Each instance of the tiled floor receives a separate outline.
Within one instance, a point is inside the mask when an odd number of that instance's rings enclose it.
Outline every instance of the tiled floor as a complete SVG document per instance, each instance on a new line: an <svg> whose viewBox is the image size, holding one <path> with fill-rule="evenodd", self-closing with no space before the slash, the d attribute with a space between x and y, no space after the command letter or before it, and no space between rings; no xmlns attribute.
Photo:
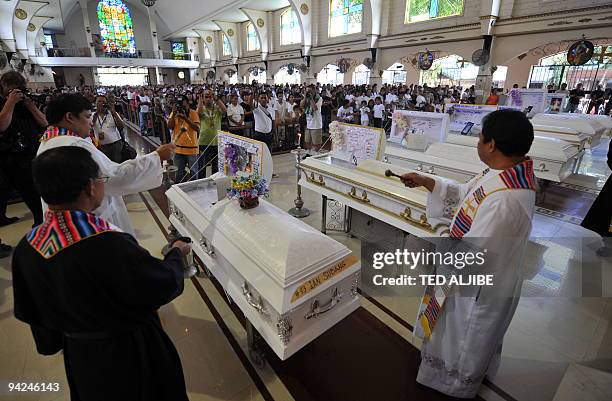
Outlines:
<svg viewBox="0 0 612 401"><path fill-rule="evenodd" d="M525 284L522 298L505 340L502 364L492 386L484 387L480 394L486 400L514 399L522 401L535 400L612 400L612 264L600 259L602 295L594 297L581 297L581 279L593 271L584 272L580 262L592 258L600 240L577 225L537 214L525 261ZM202 300L191 280L186 282L185 293L160 311L164 326L179 350L191 400L265 400L256 381L260 381L273 400L301 399L289 392L287 385L268 364L262 369L250 369L243 357L247 355L245 330L209 279L197 278L198 282L209 297L214 311ZM0 259L0 383L13 378L42 381L60 381L65 389L65 378L61 355L46 357L37 355L27 327L13 318L12 295L9 259ZM127 197L130 215L140 243L157 256L166 239L140 195ZM279 176L273 180L270 201L285 210L292 208L295 195L295 173L293 156L287 154L274 157L275 171ZM23 217L19 223L0 229L0 239L14 246L33 223L23 204L9 206L9 215ZM411 325L419 303L419 297L387 297L374 298ZM414 342L410 332L395 319L370 302L363 300L364 308L400 335L407 342ZM304 204L313 212L304 221L316 228L320 227L321 202L316 193L303 191ZM582 167L599 179L609 173L598 152L593 157L588 157ZM65 393L13 397L0 395L1 400L68 400ZM360 241L340 233L329 233L332 237L360 253ZM170 224L147 192L144 198L164 228ZM219 316L239 348L233 347L214 314ZM494 392L490 387L497 387L503 391Z"/></svg>

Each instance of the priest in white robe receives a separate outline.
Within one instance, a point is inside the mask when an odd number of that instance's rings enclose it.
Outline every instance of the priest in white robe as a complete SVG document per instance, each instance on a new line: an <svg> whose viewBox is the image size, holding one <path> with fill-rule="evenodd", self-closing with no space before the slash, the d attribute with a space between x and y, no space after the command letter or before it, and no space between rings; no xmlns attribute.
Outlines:
<svg viewBox="0 0 612 401"><path fill-rule="evenodd" d="M537 182L533 170L533 162L526 156L533 140L533 128L524 114L513 110L501 110L489 114L483 121L478 148L479 157L489 168L466 184L440 178L411 173L402 176L402 181L409 187L423 186L431 192L428 197L427 216L451 218L450 237L445 244L455 251L479 248L487 250L484 264L477 269L461 271L444 266L437 266L436 274L492 274L493 286L431 286L426 288L415 326L415 335L423 339L422 360L416 381L453 397L470 398L475 397L485 376L493 377L500 362L502 340L518 304L523 279L522 270L523 253L532 227Z"/></svg>
<svg viewBox="0 0 612 401"><path fill-rule="evenodd" d="M108 180L105 186L106 194L100 207L93 213L118 227L127 233L135 235L122 196L152 189L161 186L163 176L162 161L171 159L174 146L170 144L161 146L155 151L143 156L118 164L112 161L93 144L89 136L91 125L91 103L80 94L62 94L53 99L49 105L46 113L49 126L41 138L38 155L50 149L62 146L78 146L88 150L100 168L101 174ZM46 209L44 202L42 207Z"/></svg>

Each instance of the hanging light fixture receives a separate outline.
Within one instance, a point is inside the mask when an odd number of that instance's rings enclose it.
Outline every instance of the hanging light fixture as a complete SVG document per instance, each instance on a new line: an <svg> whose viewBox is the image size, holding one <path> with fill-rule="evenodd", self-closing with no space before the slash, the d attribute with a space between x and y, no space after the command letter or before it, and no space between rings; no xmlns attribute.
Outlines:
<svg viewBox="0 0 612 401"><path fill-rule="evenodd" d="M152 7L156 2L156 0L141 0L142 4L146 6L147 7Z"/></svg>

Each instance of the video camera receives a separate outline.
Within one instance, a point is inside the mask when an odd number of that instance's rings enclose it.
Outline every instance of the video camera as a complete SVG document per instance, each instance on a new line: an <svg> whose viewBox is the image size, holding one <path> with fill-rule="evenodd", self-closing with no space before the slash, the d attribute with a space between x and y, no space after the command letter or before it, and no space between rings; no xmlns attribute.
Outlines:
<svg viewBox="0 0 612 401"><path fill-rule="evenodd" d="M181 113L187 115L188 113L187 107L186 109L183 104L187 99L184 95L179 95L175 97L175 104L177 111L177 113Z"/></svg>

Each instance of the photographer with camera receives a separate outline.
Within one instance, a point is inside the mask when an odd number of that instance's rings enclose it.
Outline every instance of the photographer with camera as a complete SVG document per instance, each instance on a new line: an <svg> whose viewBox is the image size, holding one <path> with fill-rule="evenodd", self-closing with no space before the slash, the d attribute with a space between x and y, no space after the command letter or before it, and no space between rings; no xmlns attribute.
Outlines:
<svg viewBox="0 0 612 401"><path fill-rule="evenodd" d="M123 146L121 132L124 128L124 122L116 111L114 102L110 103L105 95L97 95L95 102L96 111L93 116L93 126L94 134L97 139L100 146L99 149L111 160L117 164L123 162L121 153Z"/></svg>
<svg viewBox="0 0 612 401"><path fill-rule="evenodd" d="M25 78L19 73L15 71L8 71L0 77L0 176L0 182L5 182L11 187L17 190L32 213L35 225L42 224L42 208L39 196L35 188L32 177L31 163L35 156L38 148L38 139L47 125L47 121L44 115L36 106L28 94ZM9 194L3 187L0 191L0 216L4 217Z"/></svg>
<svg viewBox="0 0 612 401"><path fill-rule="evenodd" d="M315 85L310 85L306 90L305 96L301 104L302 109L304 109L306 116L305 144L307 149L315 154L319 151L322 143L322 130L323 126L321 108L322 108L323 100L319 94Z"/></svg>
<svg viewBox="0 0 612 401"><path fill-rule="evenodd" d="M172 110L167 123L168 127L172 132L171 138L176 147L173 163L178 168L175 180L177 183L182 181L186 174L185 168L188 166L194 179L197 171L195 164L197 160L198 150L198 132L200 128L200 119L198 113L189 107L189 100L184 96L177 96L176 101L172 106Z"/></svg>

